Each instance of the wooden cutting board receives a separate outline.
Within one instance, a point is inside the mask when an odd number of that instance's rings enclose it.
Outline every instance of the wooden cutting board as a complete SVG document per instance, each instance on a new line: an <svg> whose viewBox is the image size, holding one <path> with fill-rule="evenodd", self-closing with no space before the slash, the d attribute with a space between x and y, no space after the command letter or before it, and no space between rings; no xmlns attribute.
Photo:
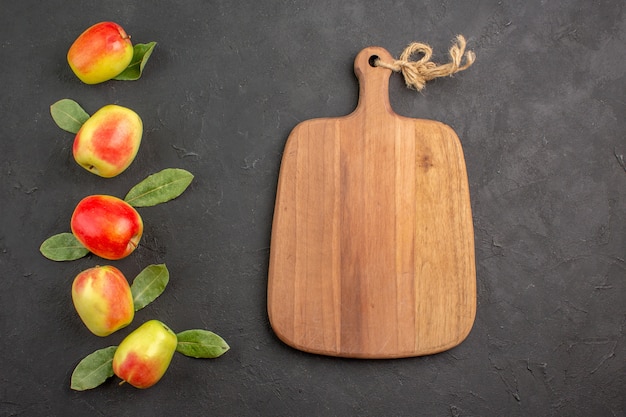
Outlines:
<svg viewBox="0 0 626 417"><path fill-rule="evenodd" d="M467 174L461 145L454 131L440 122L403 117L394 113L389 103L388 86L391 70L371 65L375 57L390 61L394 58L384 49L370 46L356 56L354 67L360 86L359 102L354 112L344 117L315 119L298 124L288 138L281 164L271 239L268 287L268 312L271 326L280 339L294 348L313 353L354 358L395 358L433 354L456 346L466 338L473 324L476 308L476 289L473 228Z"/></svg>

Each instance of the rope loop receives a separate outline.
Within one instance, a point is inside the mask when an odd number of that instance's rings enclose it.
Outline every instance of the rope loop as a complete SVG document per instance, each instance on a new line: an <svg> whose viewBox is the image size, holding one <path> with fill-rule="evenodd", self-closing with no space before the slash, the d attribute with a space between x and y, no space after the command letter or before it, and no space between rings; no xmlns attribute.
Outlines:
<svg viewBox="0 0 626 417"><path fill-rule="evenodd" d="M439 77L450 76L471 66L475 60L475 55L473 51L465 51L466 45L466 40L462 35L458 35L455 42L449 50L450 62L439 65L431 61L433 51L429 45L423 43L415 42L409 44L401 54L399 59L395 60L391 63L384 62L379 59L375 61L374 65L389 69L395 72L402 72L407 87L421 91L425 86L426 82ZM412 55L421 54L422 56L419 60L411 61Z"/></svg>

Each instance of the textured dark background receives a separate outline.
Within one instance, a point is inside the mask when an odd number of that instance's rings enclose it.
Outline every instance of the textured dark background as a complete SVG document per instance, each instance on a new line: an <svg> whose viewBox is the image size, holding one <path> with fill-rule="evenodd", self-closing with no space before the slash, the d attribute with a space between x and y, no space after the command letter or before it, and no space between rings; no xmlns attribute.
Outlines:
<svg viewBox="0 0 626 417"><path fill-rule="evenodd" d="M239 1L25 1L3 2L0 24L0 416L125 416L184 415L254 416L624 416L626 403L626 164L626 16L624 0L524 1ZM454 77L432 81L422 94L406 89L399 74L391 77L391 105L401 115L439 120L453 127L463 143L470 182L475 229L479 313L467 341L450 351L429 357L374 361L337 359L301 353L282 344L270 330L265 308L270 229L280 158L287 136L297 122L317 117L346 115L356 106L357 84L352 69L354 56L366 45L384 46L396 57L410 41L426 41L435 48L435 61L442 61L455 34L465 34L478 59L472 68ZM140 248L130 257L114 263L132 278L148 264L166 262L171 272L170 285L160 298L137 314L132 326L106 338L91 336L74 312L69 290L76 273L103 261L93 257L66 263L51 262L39 254L38 247L47 236L69 230L69 218L78 199L95 192L123 196L139 179L167 167L185 168L197 176L185 195L165 205L140 210L147 228ZM221 334L233 348L217 360L195 360L177 355L163 380L147 391L118 385L115 377L90 392L74 392L69 389L70 374L80 358L97 349L118 343L132 328L154 317L176 329L205 328ZM49 105L64 96L75 99L90 113L111 102L134 108L145 121L144 141L133 165L119 177L107 180L88 174L71 159L72 135L58 129L49 115ZM68 47L83 29L101 20L117 21L139 42L158 41L158 45L140 81L82 85L64 61Z"/></svg>

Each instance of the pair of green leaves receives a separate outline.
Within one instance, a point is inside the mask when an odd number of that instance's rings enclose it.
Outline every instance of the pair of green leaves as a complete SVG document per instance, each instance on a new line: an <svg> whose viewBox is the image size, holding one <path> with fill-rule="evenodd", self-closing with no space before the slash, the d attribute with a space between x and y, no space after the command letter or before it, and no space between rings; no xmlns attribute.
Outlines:
<svg viewBox="0 0 626 417"><path fill-rule="evenodd" d="M88 120L90 116L80 105L74 101L69 99L62 99L52 105L50 109L52 117L60 128L71 133L77 133L84 122ZM136 44L133 48L133 57L128 67L121 73L114 78L115 80L132 81L139 79L143 72L144 68L154 49L157 43L155 42L150 42L146 44Z"/></svg>
<svg viewBox="0 0 626 417"><path fill-rule="evenodd" d="M133 187L132 187L123 200L134 207L149 207L164 203L177 197L183 193L191 183L194 177L191 173L183 169L173 168L168 168L149 176ZM72 233L64 232L47 238L40 246L40 252L47 258L54 261L69 261L78 259L86 256L89 252L76 238Z"/></svg>
<svg viewBox="0 0 626 417"><path fill-rule="evenodd" d="M112 364L113 359L117 346L110 346L91 353L80 361L74 370L71 377L71 389L79 391L83 391L97 387L114 375ZM201 329L185 330L177 334L178 341L176 351L186 356L196 358L216 358L222 355L230 349L229 345L218 335L210 331Z"/></svg>
<svg viewBox="0 0 626 417"><path fill-rule="evenodd" d="M60 128L71 133L77 133L82 125L90 118L89 114L77 103L70 99L62 99L52 105L50 109L52 117ZM120 74L113 78L116 80L131 81L139 79L143 72L143 70L157 43L155 42L150 42L146 44L135 44L133 48L133 57L128 67Z"/></svg>

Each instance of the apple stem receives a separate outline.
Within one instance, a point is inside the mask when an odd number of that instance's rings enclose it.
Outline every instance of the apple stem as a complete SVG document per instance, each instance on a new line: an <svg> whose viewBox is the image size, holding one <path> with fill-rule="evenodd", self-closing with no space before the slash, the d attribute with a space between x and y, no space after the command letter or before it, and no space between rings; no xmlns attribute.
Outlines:
<svg viewBox="0 0 626 417"><path fill-rule="evenodd" d="M127 382L125 380L121 380L121 382L119 382L118 386L121 386L125 383Z"/></svg>

